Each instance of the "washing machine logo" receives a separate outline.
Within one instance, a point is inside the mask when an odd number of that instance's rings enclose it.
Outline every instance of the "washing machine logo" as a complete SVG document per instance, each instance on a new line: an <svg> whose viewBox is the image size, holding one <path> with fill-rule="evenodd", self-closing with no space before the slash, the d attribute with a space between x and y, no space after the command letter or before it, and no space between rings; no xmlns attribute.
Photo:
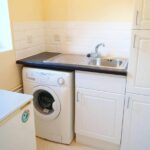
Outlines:
<svg viewBox="0 0 150 150"><path fill-rule="evenodd" d="M22 122L25 123L28 121L30 114L29 110L25 110L22 115Z"/></svg>

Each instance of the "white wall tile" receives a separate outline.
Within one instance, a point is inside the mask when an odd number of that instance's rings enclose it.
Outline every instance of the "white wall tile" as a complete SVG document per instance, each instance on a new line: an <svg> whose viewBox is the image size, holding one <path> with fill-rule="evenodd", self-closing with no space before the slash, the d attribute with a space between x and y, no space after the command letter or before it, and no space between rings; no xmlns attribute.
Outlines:
<svg viewBox="0 0 150 150"><path fill-rule="evenodd" d="M129 23L116 23L118 22L112 23L106 23L92 22L94 23L88 22L47 22L45 26L46 28L46 49L50 51L57 51L63 53L85 54L92 52L93 50L94 52L95 46L99 43L104 42L106 46L103 50L101 50L103 55L105 56L116 57L124 57L128 58L129 54L131 38L131 24Z"/></svg>
<svg viewBox="0 0 150 150"><path fill-rule="evenodd" d="M16 51L16 58L17 60L20 59L34 55L39 53L45 51L45 23L43 22L29 22L25 23L15 23L13 24L14 38L14 48Z"/></svg>
<svg viewBox="0 0 150 150"><path fill-rule="evenodd" d="M14 31L14 46L16 50L16 58L19 59L27 57L44 51L49 51L65 53L80 54L86 54L94 51L95 47L98 43L105 42L106 47L100 50L104 56L117 57L124 57L128 58L129 54L131 39L131 23L121 23L113 22L115 23L90 22L29 22L27 23L14 23L13 27Z"/></svg>

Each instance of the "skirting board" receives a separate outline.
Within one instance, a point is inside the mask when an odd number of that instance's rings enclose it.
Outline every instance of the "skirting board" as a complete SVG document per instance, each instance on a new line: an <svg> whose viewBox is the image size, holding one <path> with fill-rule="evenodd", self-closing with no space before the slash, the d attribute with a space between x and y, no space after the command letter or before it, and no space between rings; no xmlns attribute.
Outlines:
<svg viewBox="0 0 150 150"><path fill-rule="evenodd" d="M11 91L19 93L23 93L23 87L24 86L20 85L15 88L11 90Z"/></svg>
<svg viewBox="0 0 150 150"><path fill-rule="evenodd" d="M112 144L114 143L105 142L100 140L94 139L84 136L80 135L76 135L76 142L82 144L96 148L98 148L100 150L120 150L120 145Z"/></svg>

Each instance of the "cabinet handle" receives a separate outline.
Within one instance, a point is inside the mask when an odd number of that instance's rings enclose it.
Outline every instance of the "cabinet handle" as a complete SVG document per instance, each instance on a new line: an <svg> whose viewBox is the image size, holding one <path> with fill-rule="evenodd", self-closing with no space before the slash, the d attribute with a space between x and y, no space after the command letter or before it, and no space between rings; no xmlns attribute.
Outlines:
<svg viewBox="0 0 150 150"><path fill-rule="evenodd" d="M138 25L138 21L139 11L136 11L136 27Z"/></svg>
<svg viewBox="0 0 150 150"><path fill-rule="evenodd" d="M136 48L136 35L134 35L133 46L133 48Z"/></svg>
<svg viewBox="0 0 150 150"><path fill-rule="evenodd" d="M132 98L128 97L127 105L127 109L129 109L130 105L130 99Z"/></svg>
<svg viewBox="0 0 150 150"><path fill-rule="evenodd" d="M79 102L79 97L80 93L78 91L77 93L77 102Z"/></svg>

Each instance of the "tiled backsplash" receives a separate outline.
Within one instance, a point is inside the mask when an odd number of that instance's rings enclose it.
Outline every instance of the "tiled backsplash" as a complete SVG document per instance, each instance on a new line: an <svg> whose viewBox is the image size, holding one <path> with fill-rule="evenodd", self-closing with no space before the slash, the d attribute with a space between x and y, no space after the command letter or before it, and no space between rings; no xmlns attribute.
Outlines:
<svg viewBox="0 0 150 150"><path fill-rule="evenodd" d="M20 59L30 56L34 55L43 51L45 51L45 24L42 22L32 22L30 23L14 23L13 25L14 33L14 47L16 51L16 58L17 60Z"/></svg>
<svg viewBox="0 0 150 150"><path fill-rule="evenodd" d="M86 54L90 52L94 51L95 47L98 43L104 42L106 46L102 51L103 55L107 56L124 57L128 57L129 53L131 38L131 24L129 23L100 23L94 22L96 23L84 22L47 22L46 25L46 50L52 51L50 50L66 53Z"/></svg>
<svg viewBox="0 0 150 150"><path fill-rule="evenodd" d="M128 57L129 53L131 38L131 23L101 23L97 22L93 23L87 22L37 22L33 23L14 23L14 44L16 51L16 58L19 59L44 51L51 51L64 53L85 54L94 51L95 47L98 43L104 42L106 46L104 49L101 49L102 54L106 56L115 57Z"/></svg>

